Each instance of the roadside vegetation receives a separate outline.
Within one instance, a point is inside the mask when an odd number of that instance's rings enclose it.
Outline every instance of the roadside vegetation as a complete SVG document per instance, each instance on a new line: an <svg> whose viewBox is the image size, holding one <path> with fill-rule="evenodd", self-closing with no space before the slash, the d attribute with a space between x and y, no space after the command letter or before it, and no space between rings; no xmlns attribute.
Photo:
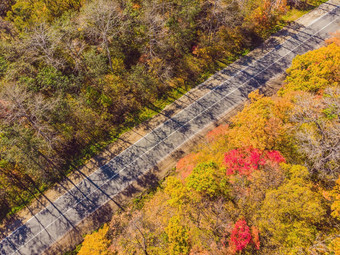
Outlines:
<svg viewBox="0 0 340 255"><path fill-rule="evenodd" d="M28 204L30 200L81 165L126 131L160 111L164 106L207 78L213 72L224 67L255 46L289 21L290 13L297 15L321 2L293 0L288 1L270 0L266 1L252 0L240 1L218 0L97 0L93 1L77 0L57 0L53 1L37 0L2 0L0 4L0 210L0 221Z"/></svg>
<svg viewBox="0 0 340 255"><path fill-rule="evenodd" d="M296 57L287 72L287 77L281 89L273 97L266 97L255 91L249 95L250 100L240 112L232 118L230 124L221 125L207 134L204 141L190 154L178 161L175 172L161 183L156 191L144 196L125 210L114 215L111 221L98 231L85 237L84 241L74 253L79 255L94 254L214 254L339 254L340 250L340 121L340 88L339 84L340 46L340 35L327 42L326 46Z"/></svg>

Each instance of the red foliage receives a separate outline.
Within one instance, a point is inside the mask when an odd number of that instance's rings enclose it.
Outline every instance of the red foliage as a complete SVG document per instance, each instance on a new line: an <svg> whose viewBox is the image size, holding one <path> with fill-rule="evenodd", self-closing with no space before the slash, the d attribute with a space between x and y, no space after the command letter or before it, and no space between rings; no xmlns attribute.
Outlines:
<svg viewBox="0 0 340 255"><path fill-rule="evenodd" d="M225 154L224 162L226 166L227 170L227 175L232 175L238 173L241 175L248 176L255 170L262 166L269 164L269 165L273 166L285 161L284 157L277 151L264 151L250 147L246 147L248 148L236 149L232 150Z"/></svg>
<svg viewBox="0 0 340 255"><path fill-rule="evenodd" d="M275 165L280 163L285 162L285 160L284 158L279 151L278 151L272 150L274 151L267 151L265 152L266 162L268 164Z"/></svg>
<svg viewBox="0 0 340 255"><path fill-rule="evenodd" d="M235 224L230 236L229 243L229 250L234 254L239 251L241 251L248 247L250 243L254 249L259 250L260 246L259 233L258 229L252 225L251 230L244 219L239 219Z"/></svg>
<svg viewBox="0 0 340 255"><path fill-rule="evenodd" d="M245 220L241 219L236 222L233 230L232 231L229 242L229 246L233 252L242 251L251 241L252 240L252 236L249 228Z"/></svg>

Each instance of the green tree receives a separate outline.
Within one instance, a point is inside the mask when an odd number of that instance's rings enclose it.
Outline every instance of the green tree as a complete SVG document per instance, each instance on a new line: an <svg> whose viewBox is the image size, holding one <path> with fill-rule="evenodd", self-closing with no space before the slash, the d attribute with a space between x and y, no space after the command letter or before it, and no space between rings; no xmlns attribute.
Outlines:
<svg viewBox="0 0 340 255"><path fill-rule="evenodd" d="M217 197L224 194L228 194L229 189L227 180L223 176L224 170L220 171L219 167L213 162L206 162L208 163L203 163L194 168L193 171L186 180L187 187L196 191L203 195L205 195L211 198L213 197Z"/></svg>

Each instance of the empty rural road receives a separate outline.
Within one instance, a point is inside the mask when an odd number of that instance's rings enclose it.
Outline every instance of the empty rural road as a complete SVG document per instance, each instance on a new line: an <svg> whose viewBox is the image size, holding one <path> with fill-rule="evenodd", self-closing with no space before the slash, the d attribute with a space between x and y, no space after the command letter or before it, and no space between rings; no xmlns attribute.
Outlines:
<svg viewBox="0 0 340 255"><path fill-rule="evenodd" d="M244 100L250 92L262 86L272 77L285 71L290 65L292 60L295 56L316 48L328 37L330 32L334 32L340 28L339 16L340 12L340 5L332 5L329 12L316 19L307 27L302 28L295 34L263 56L257 59L248 59L249 61L242 70L229 70L231 77L212 89L198 100L187 107L165 122L114 158L87 178L80 182L78 186L70 190L14 231L0 242L0 254L8 255L15 254L40 254L69 231L74 226L108 201L112 197L124 189L139 176L145 173L204 128L224 115Z"/></svg>

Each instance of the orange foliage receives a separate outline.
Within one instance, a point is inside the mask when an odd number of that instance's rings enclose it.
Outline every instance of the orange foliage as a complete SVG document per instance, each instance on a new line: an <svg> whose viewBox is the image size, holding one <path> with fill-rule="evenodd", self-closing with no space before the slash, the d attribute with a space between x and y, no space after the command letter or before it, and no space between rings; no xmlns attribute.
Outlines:
<svg viewBox="0 0 340 255"><path fill-rule="evenodd" d="M252 235L252 239L253 237L252 241L254 245L256 250L259 250L260 249L260 245L259 232L258 228L254 226L252 226L251 229Z"/></svg>
<svg viewBox="0 0 340 255"><path fill-rule="evenodd" d="M249 17L250 24L253 26L256 33L263 37L266 37L269 32L270 34L270 32L269 28L273 27L273 26L276 22L279 16L283 14L287 11L287 3L285 0L283 1L275 1L265 0L262 5L261 5L256 9L253 11Z"/></svg>
<svg viewBox="0 0 340 255"><path fill-rule="evenodd" d="M133 9L140 9L141 7L141 5L137 3L134 3L133 5Z"/></svg>
<svg viewBox="0 0 340 255"><path fill-rule="evenodd" d="M198 163L199 161L199 159L202 153L192 153L190 154L189 154L179 160L176 165L176 172L178 172L183 179L184 179L189 176Z"/></svg>
<svg viewBox="0 0 340 255"><path fill-rule="evenodd" d="M215 140L224 136L227 134L229 125L227 124L223 124L219 126L210 131L206 136L207 140L210 142L215 141Z"/></svg>
<svg viewBox="0 0 340 255"><path fill-rule="evenodd" d="M338 32L332 33L332 38L328 39L325 41L328 45L333 43L337 45L338 46L340 46L340 31L336 31Z"/></svg>
<svg viewBox="0 0 340 255"><path fill-rule="evenodd" d="M210 255L209 251L206 250L201 248L200 248L195 247L191 249L189 255Z"/></svg>
<svg viewBox="0 0 340 255"><path fill-rule="evenodd" d="M330 254L339 255L340 255L340 237L338 237L333 240L332 241L329 245L329 248L332 253Z"/></svg>

